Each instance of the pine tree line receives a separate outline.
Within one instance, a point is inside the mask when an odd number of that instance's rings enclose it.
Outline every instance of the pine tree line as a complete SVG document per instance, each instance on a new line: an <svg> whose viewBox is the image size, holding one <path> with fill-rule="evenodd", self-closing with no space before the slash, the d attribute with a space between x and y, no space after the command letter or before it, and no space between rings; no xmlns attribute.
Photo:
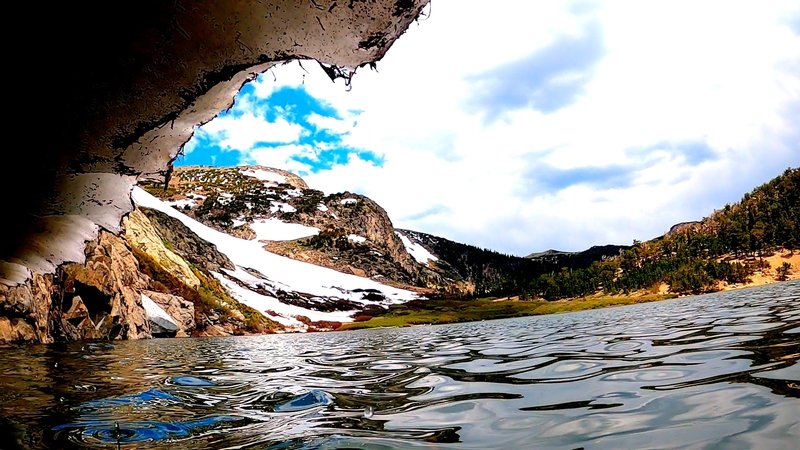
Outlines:
<svg viewBox="0 0 800 450"><path fill-rule="evenodd" d="M780 176L746 194L740 202L725 207L699 223L686 226L675 232L647 242L635 242L631 248L621 251L618 257L594 262L589 268L573 270L565 268L546 274L535 276L522 291L525 297L536 296L551 300L589 295L602 291L611 294L622 293L651 288L665 282L673 293L699 293L714 290L719 281L731 283L743 283L757 270L764 267L765 262L759 257L778 248L800 250L800 168L789 168ZM726 255L751 256L743 262L725 260ZM782 269L784 279L789 268L786 263Z"/></svg>

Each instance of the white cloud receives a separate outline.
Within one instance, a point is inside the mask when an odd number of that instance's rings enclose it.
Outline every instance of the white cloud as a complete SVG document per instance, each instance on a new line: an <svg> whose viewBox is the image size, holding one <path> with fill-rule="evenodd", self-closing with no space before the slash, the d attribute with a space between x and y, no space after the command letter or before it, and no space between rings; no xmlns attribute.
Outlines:
<svg viewBox="0 0 800 450"><path fill-rule="evenodd" d="M279 168L303 175L307 172L309 166L291 158L294 157L301 157L310 158L316 160L317 153L315 149L308 145L296 144L289 144L272 147L257 147L250 150L246 155L241 162L244 164L253 164Z"/></svg>
<svg viewBox="0 0 800 450"><path fill-rule="evenodd" d="M350 132L355 125L355 119L351 117L340 119L333 117L328 117L313 113L307 117L307 121L320 129L329 130L337 134L345 134Z"/></svg>
<svg viewBox="0 0 800 450"><path fill-rule="evenodd" d="M252 148L259 142L279 143L286 143L298 141L303 129L300 125L291 123L281 117L273 122L269 122L251 112L246 112L238 116L228 116L216 118L201 128L198 132L204 134L207 138L218 142L221 148L226 149L244 151Z"/></svg>
<svg viewBox="0 0 800 450"><path fill-rule="evenodd" d="M344 134L342 144L384 155L382 168L351 154L349 162L305 177L311 186L330 192L349 190L369 195L386 208L396 225L519 255L552 247L574 251L594 244L623 243L655 237L677 222L698 219L800 162L800 134L795 130L800 118L800 35L793 33L785 17L797 17L800 11L792 2L713 1L705 2L651 2L627 1L595 3L502 1L491 4L464 0L435 3L431 17L414 24L393 46L376 71L360 68L349 92L340 81L333 84L314 62L282 66L259 78L253 95L264 98L279 87L303 85L310 94L337 109L344 120L312 116L314 124ZM546 114L529 108L508 110L494 121L467 107L476 87L470 78L549 49L566 37L582 36L590 25L600 27L604 49L581 91L568 105ZM290 142L301 132L294 125L279 121L262 129L255 121L207 126L224 133L223 142L230 147L249 148L259 140ZM254 149L248 160L299 171L304 169L291 159L292 154L315 154L307 145ZM631 171L620 183L579 182L581 171L598 169L595 178L612 167ZM558 170L576 179L560 188L546 187L542 170Z"/></svg>

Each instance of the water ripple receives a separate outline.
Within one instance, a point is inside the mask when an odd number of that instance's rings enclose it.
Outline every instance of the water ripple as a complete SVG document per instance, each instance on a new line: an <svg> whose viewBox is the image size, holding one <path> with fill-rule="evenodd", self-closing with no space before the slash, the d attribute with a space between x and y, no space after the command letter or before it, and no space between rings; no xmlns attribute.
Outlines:
<svg viewBox="0 0 800 450"><path fill-rule="evenodd" d="M620 448L661 447L792 448L800 439L800 282L787 282L765 287L655 303L567 314L463 324L349 332L205 339L177 339L4 348L4 364L0 366L0 432L22 437L30 448L113 448L241 448L308 449L347 448Z"/></svg>

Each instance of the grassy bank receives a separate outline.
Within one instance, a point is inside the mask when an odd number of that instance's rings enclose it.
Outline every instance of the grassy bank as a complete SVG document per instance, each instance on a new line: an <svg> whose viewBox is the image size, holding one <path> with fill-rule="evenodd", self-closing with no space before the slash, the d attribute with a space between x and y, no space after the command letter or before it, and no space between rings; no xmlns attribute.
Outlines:
<svg viewBox="0 0 800 450"><path fill-rule="evenodd" d="M381 327L399 327L424 324L442 324L560 313L656 301L677 297L671 294L649 294L636 296L593 297L551 302L540 300L527 301L486 299L466 300L418 300L391 307L386 313L359 321L343 324L340 330L350 330Z"/></svg>

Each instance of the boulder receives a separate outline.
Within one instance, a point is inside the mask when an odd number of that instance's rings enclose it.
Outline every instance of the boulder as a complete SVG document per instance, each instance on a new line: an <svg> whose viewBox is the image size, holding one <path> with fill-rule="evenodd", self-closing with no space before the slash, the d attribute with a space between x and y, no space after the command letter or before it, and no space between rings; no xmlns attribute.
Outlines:
<svg viewBox="0 0 800 450"><path fill-rule="evenodd" d="M142 293L154 302L172 318L179 327L179 332L175 336L189 335L196 329L195 314L195 309L193 303L179 296L147 290Z"/></svg>
<svg viewBox="0 0 800 450"><path fill-rule="evenodd" d="M180 328L176 321L163 309L147 295L141 293L141 300L147 318L150 323L151 331L153 337L174 337Z"/></svg>
<svg viewBox="0 0 800 450"><path fill-rule="evenodd" d="M63 271L67 278L62 282L66 292L72 292L80 297L95 324L97 337L111 339L138 339L151 337L150 326L141 303L140 292L147 287L149 280L139 269L136 258L121 238L103 231L97 240L89 243L86 249L86 263L82 265L74 263L65 265Z"/></svg>

